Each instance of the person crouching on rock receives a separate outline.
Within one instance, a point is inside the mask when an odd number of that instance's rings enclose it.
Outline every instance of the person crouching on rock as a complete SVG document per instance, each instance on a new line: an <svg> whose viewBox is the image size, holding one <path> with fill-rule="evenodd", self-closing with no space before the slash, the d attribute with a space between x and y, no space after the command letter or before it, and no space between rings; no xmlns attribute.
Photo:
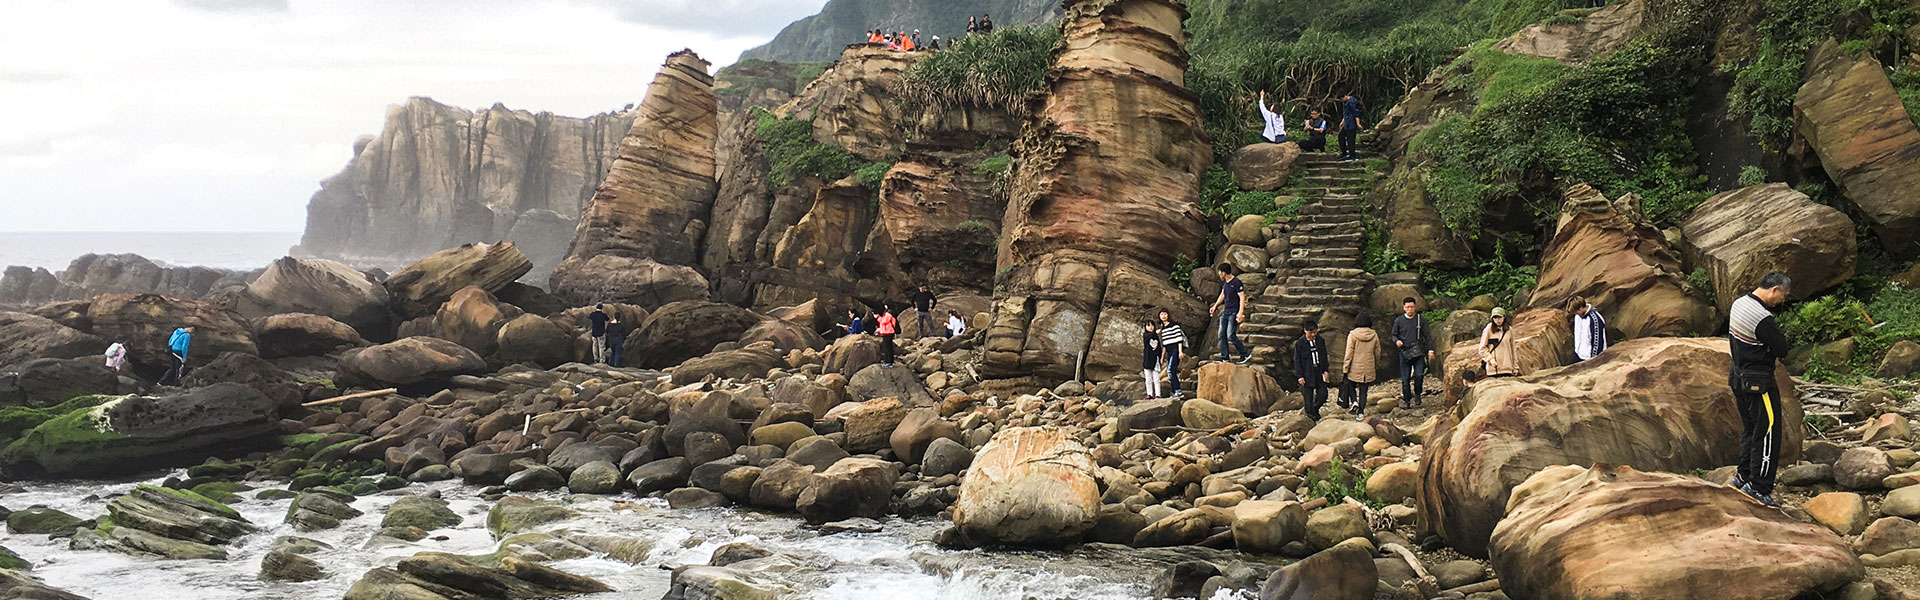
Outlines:
<svg viewBox="0 0 1920 600"><path fill-rule="evenodd" d="M1186 339L1180 326L1171 321L1169 311L1163 308L1158 311L1160 344L1160 363L1169 383L1168 395L1162 397L1180 398L1181 394L1179 375L1180 371L1179 366Z"/></svg>
<svg viewBox="0 0 1920 600"><path fill-rule="evenodd" d="M844 336L850 336L859 335L865 331L862 318L857 311L849 310L848 315L849 321L844 330Z"/></svg>
<svg viewBox="0 0 1920 600"><path fill-rule="evenodd" d="M1373 319L1371 312L1363 310L1356 318L1354 328L1347 336L1342 368L1348 383L1343 391L1344 400L1343 407L1357 415L1363 412L1367 404L1370 386L1377 380L1378 366L1377 361L1380 351L1381 341L1376 331L1372 329Z"/></svg>
<svg viewBox="0 0 1920 600"><path fill-rule="evenodd" d="M1786 357L1790 347L1772 311L1786 301L1790 293L1791 281L1786 273L1772 272L1763 277L1757 289L1733 302L1729 310L1728 334L1731 352L1730 381L1743 427L1736 476L1730 484L1770 508L1779 506L1772 496L1784 428L1801 426L1797 423L1782 423L1781 397L1774 375L1776 362Z"/></svg>
<svg viewBox="0 0 1920 600"><path fill-rule="evenodd" d="M624 340L628 330L628 326L616 317L610 319L605 327L604 342L607 348L606 352L608 357L606 364L613 367L623 367L622 359Z"/></svg>
<svg viewBox="0 0 1920 600"><path fill-rule="evenodd" d="M1144 328L1142 336L1143 350L1143 377L1145 384L1145 399L1159 398L1160 393L1159 381L1161 360L1161 348L1160 336L1157 324L1151 320L1144 322Z"/></svg>
<svg viewBox="0 0 1920 600"><path fill-rule="evenodd" d="M1302 152L1309 152L1322 153L1326 152L1328 123L1323 113L1317 109L1312 109L1304 127L1309 134L1309 139L1300 143L1299 146Z"/></svg>
<svg viewBox="0 0 1920 600"><path fill-rule="evenodd" d="M1285 143L1287 138L1284 121L1284 116L1270 109L1266 103L1266 92L1261 90L1257 106L1265 124L1261 138L1268 143L1275 144Z"/></svg>
<svg viewBox="0 0 1920 600"><path fill-rule="evenodd" d="M1303 399L1305 403L1305 413L1311 419L1317 422L1320 418L1320 410L1327 398L1329 360L1326 342L1317 335L1318 323L1308 323L1304 328L1302 336L1294 344L1294 366Z"/></svg>
<svg viewBox="0 0 1920 600"><path fill-rule="evenodd" d="M125 345L119 342L114 342L104 351L105 366L109 369L118 372L122 370L124 366L126 357L126 349Z"/></svg>
<svg viewBox="0 0 1920 600"><path fill-rule="evenodd" d="M169 340L169 355L172 364L170 368L160 381L161 385L180 386L192 341L194 326L186 326L173 330Z"/></svg>
<svg viewBox="0 0 1920 600"><path fill-rule="evenodd" d="M897 332L897 321L889 306L883 306L883 310L879 317L876 332L882 339L881 353L882 351L881 363L884 368L890 368L894 367L895 349L894 338Z"/></svg>

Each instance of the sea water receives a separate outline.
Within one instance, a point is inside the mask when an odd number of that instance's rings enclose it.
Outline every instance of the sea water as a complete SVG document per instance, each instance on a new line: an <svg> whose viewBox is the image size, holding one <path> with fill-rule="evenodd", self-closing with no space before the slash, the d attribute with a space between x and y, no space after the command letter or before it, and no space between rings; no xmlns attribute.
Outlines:
<svg viewBox="0 0 1920 600"><path fill-rule="evenodd" d="M44 268L56 272L65 269L73 259L85 254L137 254L166 266L202 266L243 271L264 268L273 260L286 255L290 247L300 242L301 233L293 232L0 232L0 266L22 266Z"/></svg>

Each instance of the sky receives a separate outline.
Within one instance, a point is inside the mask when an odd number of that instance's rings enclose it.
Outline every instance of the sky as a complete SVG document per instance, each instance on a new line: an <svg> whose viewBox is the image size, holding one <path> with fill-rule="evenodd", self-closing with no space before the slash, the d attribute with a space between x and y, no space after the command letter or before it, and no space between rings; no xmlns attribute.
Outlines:
<svg viewBox="0 0 1920 600"><path fill-rule="evenodd" d="M797 19L817 12L826 0L0 0L0 232L101 231L301 231L307 201L322 181L347 165L355 139L380 132L386 108L415 95L474 109L500 102L511 108L583 117L637 103L668 53L690 47L719 68Z"/></svg>

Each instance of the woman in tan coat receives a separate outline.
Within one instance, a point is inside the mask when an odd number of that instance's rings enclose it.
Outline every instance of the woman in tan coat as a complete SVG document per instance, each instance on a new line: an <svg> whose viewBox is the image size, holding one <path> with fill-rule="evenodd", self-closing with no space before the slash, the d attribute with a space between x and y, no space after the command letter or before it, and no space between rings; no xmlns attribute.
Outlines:
<svg viewBox="0 0 1920 600"><path fill-rule="evenodd" d="M1514 344L1506 343L1510 341L1511 333L1505 311L1500 308L1494 308L1491 321L1483 331L1478 349L1481 357L1486 377L1504 377L1518 375L1517 354Z"/></svg>
<svg viewBox="0 0 1920 600"><path fill-rule="evenodd" d="M1370 385L1377 380L1377 360L1381 347L1380 339L1376 331L1371 328L1373 319L1370 313L1362 312L1356 318L1354 329L1348 333L1342 363L1342 371L1346 374L1347 388L1342 396L1342 406L1357 415L1366 405Z"/></svg>

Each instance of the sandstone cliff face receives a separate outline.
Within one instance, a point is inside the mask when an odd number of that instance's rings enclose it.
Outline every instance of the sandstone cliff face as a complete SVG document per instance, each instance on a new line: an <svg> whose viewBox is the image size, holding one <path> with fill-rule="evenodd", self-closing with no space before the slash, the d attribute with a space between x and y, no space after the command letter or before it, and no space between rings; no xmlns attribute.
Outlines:
<svg viewBox="0 0 1920 600"><path fill-rule="evenodd" d="M1196 256L1207 230L1197 202L1199 175L1213 158L1204 137L1196 96L1182 86L1187 62L1184 6L1167 0L1083 0L1067 3L1063 44L1056 49L1045 90L1015 147L1017 159L999 259L1008 293L1000 297L989 329L983 371L994 377L1034 375L1049 380L1073 376L1075 363L1084 355L1087 376L1098 379L1137 368L1137 325L1157 307L1168 306L1186 314L1201 313L1196 301L1167 283L1167 272L1179 255Z"/></svg>
<svg viewBox="0 0 1920 600"><path fill-rule="evenodd" d="M516 241L536 264L536 274L549 273L564 255L582 206L608 172L614 150L634 119L633 113L607 113L581 119L514 110L498 105L478 111L444 105L423 97L390 107L381 134L357 144L354 158L342 172L324 181L309 203L306 233L295 254L340 260L348 263L396 266L439 250L471 242Z"/></svg>
<svg viewBox="0 0 1920 600"><path fill-rule="evenodd" d="M718 136L718 108L707 63L691 50L671 54L651 85L630 130L621 141L613 164L585 209L570 250L551 280L555 293L575 303L606 301L645 303L646 290L662 287L685 289L684 282L700 276L691 269L652 269L649 263L674 267L694 264L704 237L717 190L715 149ZM598 258L603 266L609 257L628 264L587 274L588 262ZM610 290L627 291L634 296L607 296ZM668 279L632 280L664 274ZM621 283L594 285L594 281Z"/></svg>

